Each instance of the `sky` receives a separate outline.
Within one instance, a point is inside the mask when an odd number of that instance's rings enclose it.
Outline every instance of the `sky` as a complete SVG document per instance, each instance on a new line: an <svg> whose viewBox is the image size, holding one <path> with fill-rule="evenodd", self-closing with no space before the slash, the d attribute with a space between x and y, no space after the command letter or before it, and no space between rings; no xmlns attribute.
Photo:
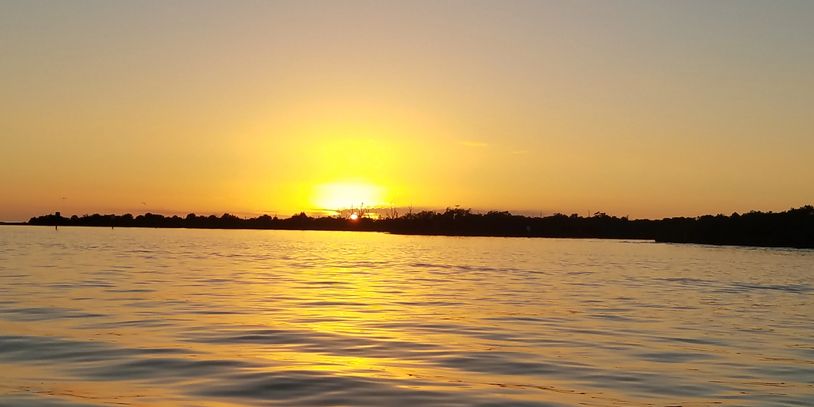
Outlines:
<svg viewBox="0 0 814 407"><path fill-rule="evenodd" d="M532 214L604 212L636 219L782 209L814 203L814 2L808 1L239 1L4 1L0 2L0 220L21 220L58 210L64 214L109 213L290 214L363 205L444 209L456 205L477 210L504 210Z"/></svg>

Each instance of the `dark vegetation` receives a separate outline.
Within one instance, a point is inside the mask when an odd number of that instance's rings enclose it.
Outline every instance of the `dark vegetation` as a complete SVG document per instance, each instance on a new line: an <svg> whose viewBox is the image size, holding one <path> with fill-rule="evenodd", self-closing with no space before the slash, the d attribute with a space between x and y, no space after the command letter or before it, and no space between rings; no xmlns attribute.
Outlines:
<svg viewBox="0 0 814 407"><path fill-rule="evenodd" d="M588 217L558 214L545 217L529 217L503 212L474 213L467 209L447 209L443 212L426 211L376 219L364 217L354 220L338 217L310 217L302 213L283 219L266 215L253 218L241 218L230 214L205 216L190 214L185 217L174 216L170 217L149 213L142 215L91 215L63 217L58 213L31 218L29 225L68 226L246 229L329 230L342 231L375 231L402 234L471 236L597 238L644 239L665 242L778 247L814 248L814 207L809 205L783 212L750 212L745 214L668 218L657 220L635 220L598 213Z"/></svg>

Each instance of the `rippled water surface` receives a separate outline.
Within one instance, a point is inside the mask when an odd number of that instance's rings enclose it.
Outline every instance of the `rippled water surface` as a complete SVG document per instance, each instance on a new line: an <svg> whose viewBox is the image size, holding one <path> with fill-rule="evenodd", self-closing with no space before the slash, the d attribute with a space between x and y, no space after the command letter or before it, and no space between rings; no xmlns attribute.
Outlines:
<svg viewBox="0 0 814 407"><path fill-rule="evenodd" d="M673 245L626 241L399 236L375 233L72 228L0 227L0 406L180 405L185 406L276 405L410 406L691 405L814 405L814 251Z"/></svg>

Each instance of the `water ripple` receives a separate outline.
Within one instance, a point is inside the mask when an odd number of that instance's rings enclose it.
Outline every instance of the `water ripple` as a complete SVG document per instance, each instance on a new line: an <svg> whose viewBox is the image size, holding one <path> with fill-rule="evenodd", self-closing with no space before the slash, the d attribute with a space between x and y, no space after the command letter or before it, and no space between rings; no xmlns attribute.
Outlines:
<svg viewBox="0 0 814 407"><path fill-rule="evenodd" d="M420 237L364 233L63 228L0 227L0 377L0 406L80 407L118 405L234 406L239 405L321 406L528 406L584 405L599 406L656 405L814 405L814 286L813 251L729 248L600 240Z"/></svg>

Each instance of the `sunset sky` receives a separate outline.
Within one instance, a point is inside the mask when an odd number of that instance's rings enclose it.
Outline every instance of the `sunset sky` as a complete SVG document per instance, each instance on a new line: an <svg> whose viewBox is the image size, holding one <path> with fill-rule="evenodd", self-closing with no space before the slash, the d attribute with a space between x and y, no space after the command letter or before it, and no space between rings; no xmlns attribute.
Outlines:
<svg viewBox="0 0 814 407"><path fill-rule="evenodd" d="M481 210L499 209L535 214L604 212L638 218L787 209L814 201L814 1L598 1L594 2L364 1L218 1L2 1L0 9L0 220L24 220L43 213L220 213L288 215L362 204L441 209L456 205Z"/></svg>

